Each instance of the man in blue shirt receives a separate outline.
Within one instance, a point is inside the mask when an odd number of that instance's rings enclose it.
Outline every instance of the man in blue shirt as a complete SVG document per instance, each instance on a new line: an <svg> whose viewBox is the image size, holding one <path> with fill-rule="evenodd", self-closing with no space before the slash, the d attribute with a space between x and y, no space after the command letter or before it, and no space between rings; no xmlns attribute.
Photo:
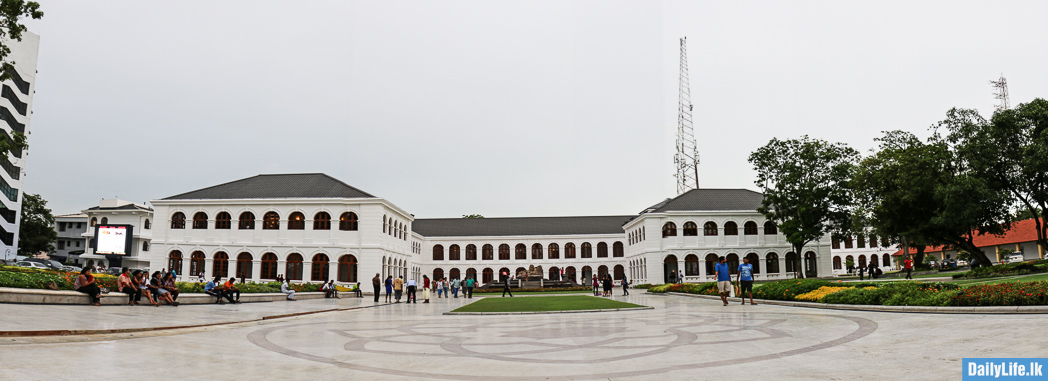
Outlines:
<svg viewBox="0 0 1048 381"><path fill-rule="evenodd" d="M738 295L742 300L742 304L745 305L745 296L748 291L751 305L756 305L753 301L753 295L752 291L753 281L752 275L753 271L753 266L749 262L749 258L743 258L743 264L739 264L737 280L740 282L740 294Z"/></svg>
<svg viewBox="0 0 1048 381"><path fill-rule="evenodd" d="M715 274L716 276L718 289L724 306L728 306L727 298L731 289L730 272L729 267L726 263L726 258L722 256L718 258L719 262L715 267Z"/></svg>
<svg viewBox="0 0 1048 381"><path fill-rule="evenodd" d="M217 304L225 304L222 302L222 298L225 297L232 303L233 303L232 295L225 292L221 285L221 277L217 277L205 285L204 290L208 295L215 296Z"/></svg>

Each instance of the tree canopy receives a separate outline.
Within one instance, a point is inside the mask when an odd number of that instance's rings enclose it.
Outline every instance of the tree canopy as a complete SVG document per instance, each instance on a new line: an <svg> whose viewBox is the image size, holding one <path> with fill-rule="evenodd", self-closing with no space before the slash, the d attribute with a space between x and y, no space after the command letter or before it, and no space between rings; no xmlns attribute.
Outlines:
<svg viewBox="0 0 1048 381"><path fill-rule="evenodd" d="M853 202L851 192L848 188L854 165L859 156L857 151L841 143L832 143L803 136L802 138L785 140L773 139L764 146L751 153L749 161L757 172L756 184L765 195L758 211L777 224L781 232L792 245L797 258L801 258L805 244L830 234L847 230L850 226L850 208ZM794 266L799 278L804 276L800 266Z"/></svg>
<svg viewBox="0 0 1048 381"><path fill-rule="evenodd" d="M47 201L37 194L24 193L21 211L21 223L19 231L19 238L18 251L20 255L32 256L42 251L51 254L54 250L54 244L57 238L57 233L54 229L54 218L51 214L51 210L46 207Z"/></svg>

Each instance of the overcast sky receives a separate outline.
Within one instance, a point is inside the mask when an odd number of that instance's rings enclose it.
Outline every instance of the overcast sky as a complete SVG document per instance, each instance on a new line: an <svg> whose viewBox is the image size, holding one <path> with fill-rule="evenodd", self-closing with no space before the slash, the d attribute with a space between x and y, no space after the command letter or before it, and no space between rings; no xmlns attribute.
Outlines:
<svg viewBox="0 0 1048 381"><path fill-rule="evenodd" d="M419 217L586 215L632 214L676 193L673 161L678 79L678 37L687 36L702 187L756 189L747 155L773 137L794 138L806 134L868 151L882 130L905 129L922 135L952 107L976 108L989 115L995 103L988 81L1006 75L1013 105L1048 95L1048 1L843 2L839 1L642 1L241 2L41 1L45 18L27 23L42 38L24 191L43 195L55 214L73 213L113 197L143 202L262 173L324 172L394 203Z"/></svg>

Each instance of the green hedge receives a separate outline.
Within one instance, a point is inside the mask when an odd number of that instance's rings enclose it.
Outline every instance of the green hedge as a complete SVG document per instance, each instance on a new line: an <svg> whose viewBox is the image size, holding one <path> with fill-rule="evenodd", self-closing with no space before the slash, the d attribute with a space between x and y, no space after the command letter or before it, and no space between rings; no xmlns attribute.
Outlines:
<svg viewBox="0 0 1048 381"><path fill-rule="evenodd" d="M707 282L705 283L694 283L672 284L666 284L650 287L647 292L656 293L677 292L704 295L718 295L716 287L716 282Z"/></svg>
<svg viewBox="0 0 1048 381"><path fill-rule="evenodd" d="M955 284L943 283L892 282L872 287L868 285L861 287L856 287L827 295L819 302L835 304L890 305L941 306L950 305L952 298L960 287Z"/></svg>
<svg viewBox="0 0 1048 381"><path fill-rule="evenodd" d="M1021 275L1035 273L1040 273L1048 271L1045 265L1046 260L1039 260L1035 261L1027 262L1004 264L996 265L988 267L980 267L966 272L952 275L954 279L971 279L988 278L1006 276Z"/></svg>

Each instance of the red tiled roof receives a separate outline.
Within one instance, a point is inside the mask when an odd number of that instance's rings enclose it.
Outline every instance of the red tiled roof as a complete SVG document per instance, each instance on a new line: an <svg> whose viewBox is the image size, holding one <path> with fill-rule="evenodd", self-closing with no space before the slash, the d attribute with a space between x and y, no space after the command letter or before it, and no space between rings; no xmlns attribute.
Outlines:
<svg viewBox="0 0 1048 381"><path fill-rule="evenodd" d="M1033 218L1012 223L1012 228L1000 236L994 235L979 235L974 237L973 241L976 246L980 248L1019 243L1034 242L1037 240L1036 224ZM924 253L931 253L944 251L942 246L927 246ZM916 254L917 250L909 247L908 254ZM902 250L899 250L892 254L894 256L899 256L903 255Z"/></svg>

